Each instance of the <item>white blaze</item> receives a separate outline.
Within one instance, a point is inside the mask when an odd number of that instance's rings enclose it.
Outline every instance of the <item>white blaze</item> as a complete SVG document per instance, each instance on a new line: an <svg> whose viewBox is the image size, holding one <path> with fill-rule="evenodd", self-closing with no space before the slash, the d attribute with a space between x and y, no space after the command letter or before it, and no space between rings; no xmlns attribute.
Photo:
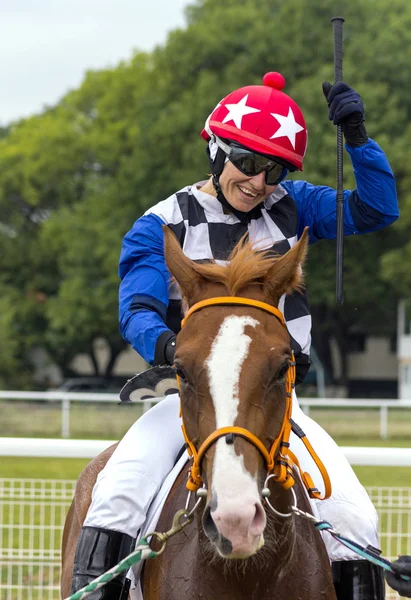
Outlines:
<svg viewBox="0 0 411 600"><path fill-rule="evenodd" d="M260 322L248 316L239 317L231 316L224 320L212 345L210 355L206 363L209 379L210 391L214 406L216 417L216 428L232 426L237 418L239 401L239 382L241 370L244 362L248 355L251 338L244 331L246 326L256 327ZM225 499L242 501L245 495L258 496L257 484L245 468L242 455L237 455L232 444L227 444L224 438L220 438L216 444L216 450L213 469L213 486L217 493L219 505Z"/></svg>

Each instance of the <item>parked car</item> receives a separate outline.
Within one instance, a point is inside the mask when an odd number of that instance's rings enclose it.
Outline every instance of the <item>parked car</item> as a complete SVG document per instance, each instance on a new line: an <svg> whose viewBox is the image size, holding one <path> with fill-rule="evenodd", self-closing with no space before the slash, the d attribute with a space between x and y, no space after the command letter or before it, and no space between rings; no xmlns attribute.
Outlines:
<svg viewBox="0 0 411 600"><path fill-rule="evenodd" d="M102 377L77 377L65 380L57 389L57 391L74 392L89 392L98 393L100 392L105 393L117 392L119 388L112 386L108 380Z"/></svg>

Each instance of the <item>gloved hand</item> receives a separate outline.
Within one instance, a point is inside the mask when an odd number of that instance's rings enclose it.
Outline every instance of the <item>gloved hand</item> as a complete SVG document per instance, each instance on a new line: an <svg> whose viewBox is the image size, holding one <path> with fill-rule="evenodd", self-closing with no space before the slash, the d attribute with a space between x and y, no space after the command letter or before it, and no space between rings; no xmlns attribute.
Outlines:
<svg viewBox="0 0 411 600"><path fill-rule="evenodd" d="M165 356L166 362L170 365L174 364L174 359L176 348L176 337L175 335L171 338L170 338L166 344L165 349Z"/></svg>
<svg viewBox="0 0 411 600"><path fill-rule="evenodd" d="M155 348L155 354L153 364L153 366L164 365L172 365L174 362L174 358L176 346L176 336L171 330L167 330L162 333L157 340Z"/></svg>
<svg viewBox="0 0 411 600"><path fill-rule="evenodd" d="M341 124L344 136L347 144L353 147L358 147L364 145L368 140L368 136L364 124L365 113L363 103L359 94L352 88L343 82L338 82L333 85L327 81L322 84L323 91L329 107L329 118L336 125Z"/></svg>
<svg viewBox="0 0 411 600"><path fill-rule="evenodd" d="M411 578L411 556L404 555L406 556L400 556L399 559L392 563L392 566L396 573L387 572L386 577L387 583L396 591L402 596L409 597L411 598L411 581L406 581L401 579L396 575L405 575Z"/></svg>

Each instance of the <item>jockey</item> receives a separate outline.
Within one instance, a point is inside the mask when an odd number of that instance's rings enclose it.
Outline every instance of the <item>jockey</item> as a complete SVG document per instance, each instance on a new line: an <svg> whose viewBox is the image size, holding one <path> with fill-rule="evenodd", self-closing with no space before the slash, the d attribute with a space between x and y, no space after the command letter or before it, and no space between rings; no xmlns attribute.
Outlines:
<svg viewBox="0 0 411 600"><path fill-rule="evenodd" d="M257 248L273 248L283 254L294 245L307 225L311 242L336 238L336 194L334 189L287 178L288 173L302 170L307 141L305 118L296 102L282 91L285 81L279 73L266 73L262 85L252 85L235 90L220 101L207 120L201 135L207 141L211 175L208 180L187 186L148 210L124 237L120 261L120 326L123 337L152 365L172 364L181 315L181 300L178 290L169 284L170 278L165 262L162 225L166 224L176 235L185 254L194 261L216 260L225 261L235 245L246 232ZM72 587L73 593L114 565L132 550L138 532L144 525L149 507L171 469L184 442L181 431L178 394L168 396L146 413L131 427L98 477L77 548ZM364 124L364 106L359 94L342 81L333 85L324 82L323 89L329 108L329 119L342 126L356 181L356 190L344 190L344 234L350 235L374 232L394 222L399 216L394 177L385 154L375 141L368 138ZM328 470L333 488L332 497L324 501L314 501L320 518L329 521L335 528L362 545L379 548L376 511L340 449L321 427L302 412L294 395L292 419L305 431ZM359 558L328 535L324 539L332 566L338 600L379 600L384 598L384 580L381 568ZM306 295L303 291L280 299L279 307L285 318L297 364L297 382L302 382L309 367L311 319ZM127 580L121 576L89 596L91 600L102 599L119 600L127 597ZM311 470L306 466L304 446L292 433L291 446L304 470Z"/></svg>

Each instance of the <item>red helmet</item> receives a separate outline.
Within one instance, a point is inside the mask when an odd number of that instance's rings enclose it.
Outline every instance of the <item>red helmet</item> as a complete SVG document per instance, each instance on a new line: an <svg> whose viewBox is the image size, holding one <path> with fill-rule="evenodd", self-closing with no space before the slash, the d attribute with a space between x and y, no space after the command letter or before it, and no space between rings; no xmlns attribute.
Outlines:
<svg viewBox="0 0 411 600"><path fill-rule="evenodd" d="M263 77L263 85L255 85L243 87L232 92L219 102L207 120L201 135L207 142L214 136L228 140L234 141L242 146L259 153L280 158L289 163L297 169L302 170L304 156L306 151L307 139L306 125L302 112L294 100L281 91L285 84L285 79L280 73L270 72Z"/></svg>

